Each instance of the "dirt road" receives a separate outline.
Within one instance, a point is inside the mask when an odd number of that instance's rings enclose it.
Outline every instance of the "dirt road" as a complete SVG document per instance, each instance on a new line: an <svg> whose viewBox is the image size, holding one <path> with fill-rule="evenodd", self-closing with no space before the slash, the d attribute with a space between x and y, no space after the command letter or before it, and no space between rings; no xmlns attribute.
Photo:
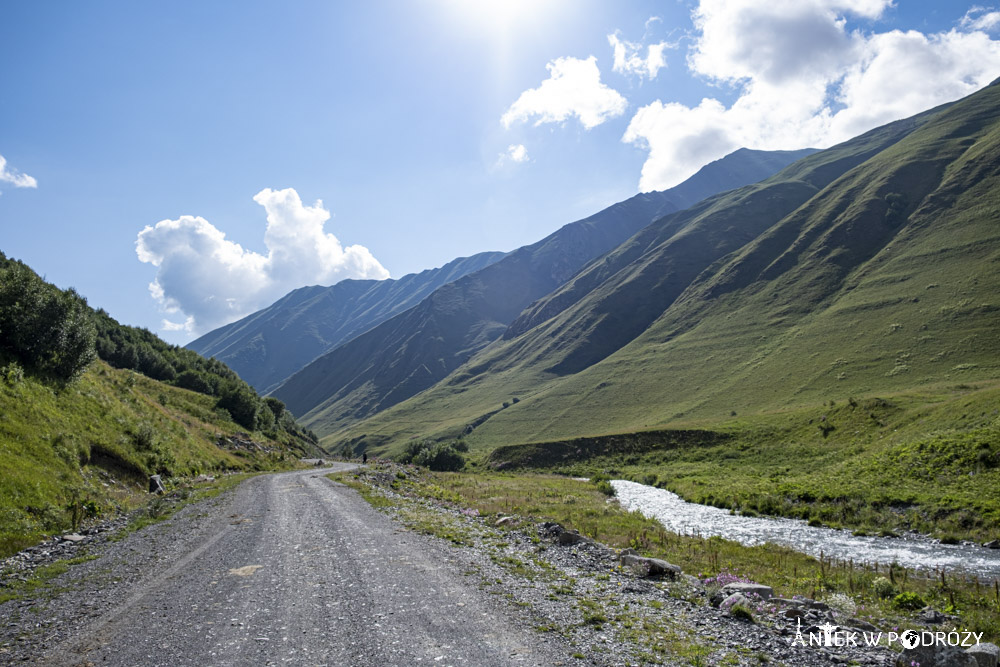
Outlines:
<svg viewBox="0 0 1000 667"><path fill-rule="evenodd" d="M46 664L149 665L255 665L278 664L327 665L551 665L569 662L570 649L556 639L520 626L504 602L479 590L475 577L465 577L447 544L404 530L371 508L353 490L328 480L323 469L255 477L215 503L211 511L132 534L113 553L85 565L90 572L106 574L114 600L75 628L67 628L39 659Z"/></svg>

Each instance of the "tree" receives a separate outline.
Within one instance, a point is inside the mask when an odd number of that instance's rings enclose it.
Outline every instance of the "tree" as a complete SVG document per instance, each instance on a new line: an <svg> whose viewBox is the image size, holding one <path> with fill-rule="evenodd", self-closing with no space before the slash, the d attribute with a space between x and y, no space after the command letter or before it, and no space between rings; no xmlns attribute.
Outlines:
<svg viewBox="0 0 1000 667"><path fill-rule="evenodd" d="M96 357L95 345L96 331L87 302L73 289L63 291L45 282L23 263L5 260L0 268L0 348L19 360L25 368L37 374L61 381L73 381Z"/></svg>

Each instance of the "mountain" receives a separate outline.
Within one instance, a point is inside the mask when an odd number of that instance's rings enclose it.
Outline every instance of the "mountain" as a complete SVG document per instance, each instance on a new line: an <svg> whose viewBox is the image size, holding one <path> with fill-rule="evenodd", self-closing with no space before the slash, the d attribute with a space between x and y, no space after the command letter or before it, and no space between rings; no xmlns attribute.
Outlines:
<svg viewBox="0 0 1000 667"><path fill-rule="evenodd" d="M393 316L414 306L440 286L483 268L503 257L503 252L484 252L465 258L456 259L441 267L407 275L397 280L344 280L331 286L310 286L294 290L270 306L240 320L214 330L189 343L187 347L206 357L213 357L227 364L257 390L265 394L318 356Z"/></svg>
<svg viewBox="0 0 1000 667"><path fill-rule="evenodd" d="M517 249L492 265L438 288L417 306L388 320L312 362L273 391L303 422L322 435L396 404L435 384L501 335L525 307L567 281L588 262L610 250L654 220L691 205L720 188L731 188L753 182L813 151L807 150L767 153L742 149L701 169L693 178L668 191L639 194L582 220L566 225L537 243Z"/></svg>
<svg viewBox="0 0 1000 667"><path fill-rule="evenodd" d="M638 431L701 420L717 421L745 411L774 410L945 382L964 383L1000 378L1000 155L1000 86L996 83L963 100L883 127L802 160L760 183L725 193L655 222L520 314L498 342L479 353L430 390L362 422L326 436L325 446L349 442L359 447L390 448L412 438L453 438L464 434L473 448Z"/></svg>

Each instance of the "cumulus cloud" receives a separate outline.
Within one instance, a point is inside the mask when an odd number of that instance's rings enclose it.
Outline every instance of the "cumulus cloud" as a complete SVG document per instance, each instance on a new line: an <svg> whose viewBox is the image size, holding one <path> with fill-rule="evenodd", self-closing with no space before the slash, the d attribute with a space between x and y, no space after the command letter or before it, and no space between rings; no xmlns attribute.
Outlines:
<svg viewBox="0 0 1000 667"><path fill-rule="evenodd" d="M586 129L590 129L604 122L608 119L622 115L627 108L627 101L621 94L601 82L596 57L592 56L584 60L570 57L558 58L546 65L550 75L539 87L524 91L503 115L501 121L508 129L513 123L535 118L535 125L552 122L561 123L575 116Z"/></svg>
<svg viewBox="0 0 1000 667"><path fill-rule="evenodd" d="M658 100L637 110L622 138L649 151L640 180L640 191L666 189L689 177L704 164L742 146L768 150L829 146L872 128L974 92L1000 75L1000 41L993 41L982 28L992 21L985 10L960 20L957 28L938 34L897 31L863 33L846 29L848 16L878 19L892 0L748 0L702 0L692 14L696 30L695 41L687 59L692 74L738 92L737 100L728 105L711 98L692 106Z"/></svg>
<svg viewBox="0 0 1000 667"><path fill-rule="evenodd" d="M622 39L617 32L607 36L613 51L613 71L628 75L635 75L641 78L655 79L660 69L667 65L664 50L670 46L667 42L660 42L646 46L646 57L641 56L643 44L632 42Z"/></svg>
<svg viewBox="0 0 1000 667"><path fill-rule="evenodd" d="M497 161L497 166L502 166L508 163L513 163L518 164L530 161L526 147L522 144L512 144L508 146L507 150L500 154Z"/></svg>
<svg viewBox="0 0 1000 667"><path fill-rule="evenodd" d="M37 188L37 183L36 179L29 175L19 172L13 168L8 168L6 159L0 154L0 182L11 183L14 187L23 188Z"/></svg>
<svg viewBox="0 0 1000 667"><path fill-rule="evenodd" d="M137 237L136 250L139 260L157 267L156 279L149 285L150 293L167 313L183 314L183 321L164 320L164 330L201 333L233 321L268 305L291 290L308 284L331 284L346 278L388 279L389 273L364 246L356 245L344 247L334 235L323 230L331 215L318 200L314 206L305 206L294 188L281 190L262 189L253 199L266 210L267 222L264 239L268 251L266 256L243 248L201 216L182 216L175 220L163 220L142 230Z"/></svg>

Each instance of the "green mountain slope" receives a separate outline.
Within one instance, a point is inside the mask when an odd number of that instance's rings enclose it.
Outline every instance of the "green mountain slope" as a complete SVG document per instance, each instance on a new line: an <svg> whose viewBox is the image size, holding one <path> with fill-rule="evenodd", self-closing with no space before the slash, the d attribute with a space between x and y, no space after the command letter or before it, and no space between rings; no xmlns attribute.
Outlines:
<svg viewBox="0 0 1000 667"><path fill-rule="evenodd" d="M345 280L331 286L311 286L294 290L267 308L201 336L186 346L206 357L213 357L225 363L259 391L266 393L320 355L391 317L416 305L438 287L483 268L503 257L503 252L485 252L466 258L459 258L441 267L407 275L397 280Z"/></svg>
<svg viewBox="0 0 1000 667"><path fill-rule="evenodd" d="M666 213L686 207L717 187L732 187L759 180L811 150L768 154L743 150L705 167L686 183L665 192L641 194L563 228L535 244L515 250L496 263L437 289L416 307L389 320L312 362L272 392L310 427L320 433L330 432L403 401L438 382L470 357L503 334L510 322L530 303L564 283L589 261L613 248L640 229Z"/></svg>
<svg viewBox="0 0 1000 667"><path fill-rule="evenodd" d="M24 264L0 255L0 534L0 558L37 541L46 534L76 527L80 521L129 509L145 497L149 475L160 474L166 479L216 471L275 469L317 449L313 439L296 424L278 400L260 398L233 371L217 360L205 360L192 351L167 344L148 331L120 325L103 311L93 311L77 293L48 284Z"/></svg>
<svg viewBox="0 0 1000 667"><path fill-rule="evenodd" d="M936 383L992 379L1000 376L1000 211L1000 86L995 84L960 102L883 128L803 160L761 184L728 193L658 222L592 265L563 288L524 312L503 340L477 356L430 391L323 441L330 446L345 441L382 447L414 437L454 437L466 431L469 444L483 447L649 429L692 419L715 420L735 412L768 410Z"/></svg>

